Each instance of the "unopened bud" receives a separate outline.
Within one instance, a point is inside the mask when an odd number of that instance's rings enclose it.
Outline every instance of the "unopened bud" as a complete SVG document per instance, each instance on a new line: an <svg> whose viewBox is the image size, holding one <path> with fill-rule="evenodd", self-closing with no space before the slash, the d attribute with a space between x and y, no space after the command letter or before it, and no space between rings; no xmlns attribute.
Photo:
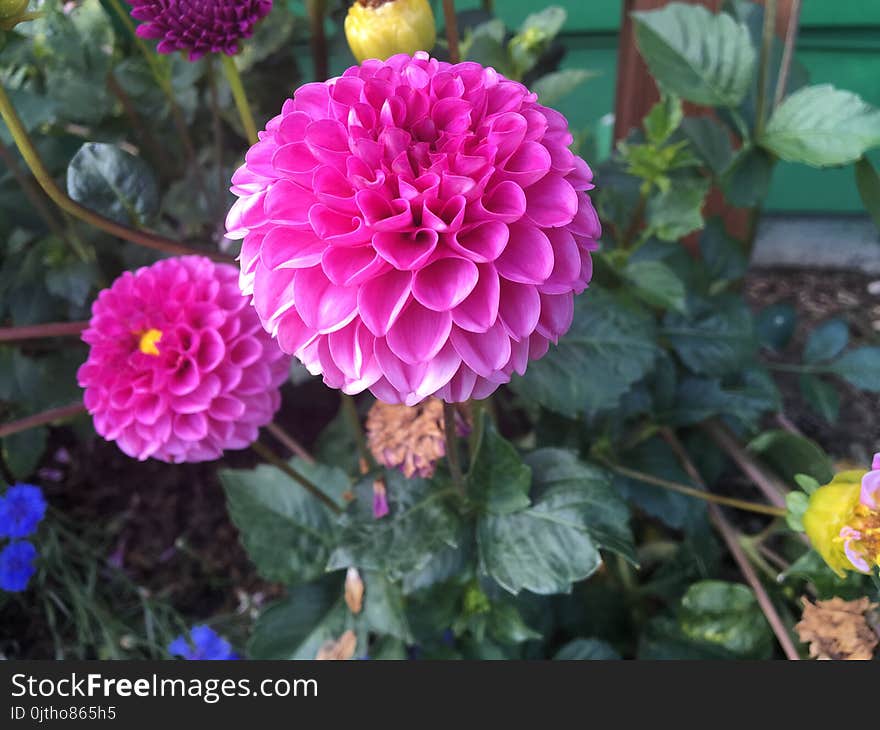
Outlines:
<svg viewBox="0 0 880 730"><path fill-rule="evenodd" d="M411 55L420 50L432 50L436 40L435 20L428 0L355 0L349 10L344 24L346 37L353 54L359 63L370 58L385 60L396 54L403 53Z"/></svg>

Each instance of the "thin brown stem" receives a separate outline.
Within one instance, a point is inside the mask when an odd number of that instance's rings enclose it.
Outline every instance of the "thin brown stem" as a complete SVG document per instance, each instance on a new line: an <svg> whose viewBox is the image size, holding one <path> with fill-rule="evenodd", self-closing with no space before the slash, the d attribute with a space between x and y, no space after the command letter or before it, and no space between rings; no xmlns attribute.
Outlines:
<svg viewBox="0 0 880 730"><path fill-rule="evenodd" d="M0 114L7 126L21 154L37 181L49 198L65 212L110 234L151 249L174 255L199 254L220 261L231 261L233 257L217 252L204 252L187 246L152 231L130 228L85 207L70 198L57 184L44 165L2 85L0 85Z"/></svg>
<svg viewBox="0 0 880 730"><path fill-rule="evenodd" d="M797 436L803 436L802 432L797 427L784 413L776 413L774 419L781 428Z"/></svg>
<svg viewBox="0 0 880 730"><path fill-rule="evenodd" d="M788 660L796 660L800 658L789 633L786 627L744 551L740 541L740 534L729 524L718 504L709 504L708 508L711 521L718 531L731 553L746 581L752 589L765 616ZM671 429L664 428L661 432L665 440L669 443L686 472L695 483L707 490L706 484L684 447Z"/></svg>
<svg viewBox="0 0 880 730"><path fill-rule="evenodd" d="M800 0L792 0L784 42L783 50L774 98L774 108L780 104L785 94L790 71L799 24L801 4Z"/></svg>
<svg viewBox="0 0 880 730"><path fill-rule="evenodd" d="M295 455L305 462L311 464L315 464L315 459L311 455L298 441L275 422L270 422L266 427L269 432L284 446Z"/></svg>
<svg viewBox="0 0 880 730"><path fill-rule="evenodd" d="M623 476L708 502L722 505L746 511L773 516L784 516L785 510L767 505L721 496L702 489L697 489L655 476L651 474L631 469L603 461L606 466L613 471Z"/></svg>
<svg viewBox="0 0 880 730"><path fill-rule="evenodd" d="M785 495L788 490L775 477L770 474L753 458L724 425L716 421L710 421L703 424L704 428L716 443L736 464L740 469L764 494L769 501L776 506L781 508L785 508Z"/></svg>
<svg viewBox="0 0 880 730"><path fill-rule="evenodd" d="M459 493L463 496L465 495L464 479L460 461L456 425L456 410L454 405L444 401L443 406L444 431L445 439L446 457L453 483Z"/></svg>
<svg viewBox="0 0 880 730"><path fill-rule="evenodd" d="M325 0L309 0L308 7L311 36L311 47L315 80L324 82L329 76L329 62L327 41L324 24L325 8Z"/></svg>
<svg viewBox="0 0 880 730"><path fill-rule="evenodd" d="M255 441L250 447L266 461L279 469L327 506L332 511L337 514L341 514L342 508L328 495L306 477L298 472L285 461L279 457L270 449L259 441Z"/></svg>
<svg viewBox="0 0 880 730"><path fill-rule="evenodd" d="M149 148L151 157L162 170L164 175L170 176L166 161L167 157L165 153L135 107L130 97L118 81L113 73L108 73L106 83L108 90L119 102L126 117L145 146Z"/></svg>
<svg viewBox="0 0 880 730"><path fill-rule="evenodd" d="M5 437L74 416L87 411L82 402L78 401L68 405L51 409L14 421L0 425L0 438Z"/></svg>
<svg viewBox="0 0 880 730"><path fill-rule="evenodd" d="M445 29L447 40L450 63L456 63L460 62L459 36L457 23L457 19L454 6L454 0L443 0L442 6L443 6Z"/></svg>
<svg viewBox="0 0 880 730"><path fill-rule="evenodd" d="M14 342L35 339L70 336L78 336L88 325L89 321L75 321L73 322L59 322L25 326L0 328L0 342Z"/></svg>
<svg viewBox="0 0 880 730"><path fill-rule="evenodd" d="M765 0L764 15L758 74L758 88L756 105L755 136L758 140L762 136L768 114L767 106L768 88L768 82L775 28L777 0Z"/></svg>

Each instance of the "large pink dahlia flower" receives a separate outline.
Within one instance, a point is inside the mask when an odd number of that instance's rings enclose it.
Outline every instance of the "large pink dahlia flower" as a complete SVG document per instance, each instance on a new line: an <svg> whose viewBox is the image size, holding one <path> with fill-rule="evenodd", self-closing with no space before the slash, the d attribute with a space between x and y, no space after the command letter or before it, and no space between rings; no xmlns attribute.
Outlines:
<svg viewBox="0 0 880 730"><path fill-rule="evenodd" d="M91 322L81 337L91 347L88 358L78 371L78 382L85 389L84 402L100 435L116 443L127 454L142 460L150 457L169 462L193 462L217 459L224 449L243 449L256 440L259 428L269 422L280 405L279 387L289 373L289 360L267 336L237 284L238 272L234 266L217 264L202 256L171 258L120 276L110 288L102 291L93 305Z"/></svg>
<svg viewBox="0 0 880 730"><path fill-rule="evenodd" d="M528 360L542 357L572 323L574 295L583 291L591 278L591 255L601 228L588 194L593 176L587 164L568 150L572 140L564 116L539 104L525 87L473 62L450 65L421 52L349 68L341 77L302 86L269 123L233 177L232 191L240 197L227 217L228 236L244 239L240 258L242 291L250 295L264 327L327 384L352 394L368 388L382 401L412 405L433 394L449 402L486 397L515 372L524 373Z"/></svg>
<svg viewBox="0 0 880 730"><path fill-rule="evenodd" d="M132 5L131 16L143 22L137 28L137 35L144 38L160 40L156 48L160 53L187 52L190 60L194 61L210 52L232 55L238 52L238 42L252 35L256 23L270 12L273 0L127 0Z"/></svg>

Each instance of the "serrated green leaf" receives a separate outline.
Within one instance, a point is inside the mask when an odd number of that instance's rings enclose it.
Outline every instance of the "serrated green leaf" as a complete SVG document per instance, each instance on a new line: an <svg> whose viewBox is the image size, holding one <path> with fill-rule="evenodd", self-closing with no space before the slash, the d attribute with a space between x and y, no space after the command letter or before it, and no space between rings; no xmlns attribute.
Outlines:
<svg viewBox="0 0 880 730"><path fill-rule="evenodd" d="M750 362L755 352L755 340L750 312L741 297L727 295L699 301L688 316L669 311L666 315L661 332L666 337L677 354L688 368L697 374L720 375L740 370Z"/></svg>
<svg viewBox="0 0 880 730"><path fill-rule="evenodd" d="M832 384L822 380L817 376L805 373L800 375L799 380L800 392L811 408L829 423L836 423L840 408L840 397L836 387Z"/></svg>
<svg viewBox="0 0 880 730"><path fill-rule="evenodd" d="M635 288L634 293L649 304L665 309L671 309L681 312L685 310L686 291L684 282L668 266L658 261L631 261L622 272L625 278L631 282Z"/></svg>
<svg viewBox="0 0 880 730"><path fill-rule="evenodd" d="M780 352L788 345L794 333L797 322L797 311L792 305L785 303L780 303L767 306L758 312L755 316L754 326L757 339L761 346Z"/></svg>
<svg viewBox="0 0 880 730"><path fill-rule="evenodd" d="M542 638L541 634L527 625L516 606L506 600L493 603L491 611L487 617L487 629L491 637L500 643L511 645Z"/></svg>
<svg viewBox="0 0 880 730"><path fill-rule="evenodd" d="M350 615L344 601L342 576L337 573L291 589L286 598L271 605L264 611L256 623L248 645L248 656L252 659L275 659L294 660L315 659L317 652L326 641L335 640L346 630L346 618Z"/></svg>
<svg viewBox="0 0 880 730"><path fill-rule="evenodd" d="M809 500L808 495L801 491L794 490L787 493L785 499L787 512L785 517L788 527L796 532L803 532L804 528L802 520L804 514L808 506Z"/></svg>
<svg viewBox="0 0 880 730"><path fill-rule="evenodd" d="M480 436L473 465L467 476L468 495L489 512L493 514L505 514L518 511L529 506L530 501L528 496L532 478L530 468L524 464L514 446L498 434L493 422L485 411L481 411L479 417L482 423L475 426L479 428Z"/></svg>
<svg viewBox="0 0 880 730"><path fill-rule="evenodd" d="M530 364L525 377L514 376L511 386L519 394L561 414L573 417L582 412L590 413L615 407L623 393L650 370L657 353L654 320L648 313L618 296L592 286L588 291L575 299L575 315L571 329L545 357Z"/></svg>
<svg viewBox="0 0 880 730"><path fill-rule="evenodd" d="M794 479L797 484L807 495L811 495L817 489L821 486L817 480L811 476L806 474L799 473L794 475Z"/></svg>
<svg viewBox="0 0 880 730"><path fill-rule="evenodd" d="M656 192L648 201L646 212L646 220L648 229L661 239L667 241L676 241L688 234L703 227L702 205L709 188L709 180L702 178L691 178L693 179L674 180L667 190Z"/></svg>
<svg viewBox="0 0 880 730"><path fill-rule="evenodd" d="M836 89L828 83L801 89L788 97L775 109L759 142L764 147L782 159L818 167L847 164L858 160L866 151L880 144L880 110L866 103L855 93Z"/></svg>
<svg viewBox="0 0 880 730"><path fill-rule="evenodd" d="M587 80L595 77L598 73L584 69L564 69L549 73L541 77L531 85L531 91L537 94L541 105L553 105L566 96Z"/></svg>
<svg viewBox="0 0 880 730"><path fill-rule="evenodd" d="M774 160L762 149L754 147L745 147L735 154L730 164L723 172L721 176L721 187L727 201L733 206L750 208L761 205L767 195L771 183L774 164Z"/></svg>
<svg viewBox="0 0 880 730"><path fill-rule="evenodd" d="M579 638L568 642L554 655L553 660L617 660L621 658L617 651L605 641L593 638Z"/></svg>
<svg viewBox="0 0 880 730"><path fill-rule="evenodd" d="M47 447L48 430L44 425L10 435L2 439L2 448L3 460L13 477L20 479L25 479L35 472Z"/></svg>
<svg viewBox="0 0 880 730"><path fill-rule="evenodd" d="M682 120L680 127L696 152L717 177L730 166L732 151L729 133L722 125L708 117L688 117Z"/></svg>
<svg viewBox="0 0 880 730"><path fill-rule="evenodd" d="M226 493L231 517L239 531L243 545L261 574L268 579L289 584L312 580L322 575L339 533L335 518L328 508L274 466L262 465L254 470L220 470L219 477ZM342 470L318 464L313 466L295 458L289 465L336 499L349 487L349 480Z"/></svg>
<svg viewBox="0 0 880 730"><path fill-rule="evenodd" d="M373 516L373 477L365 478L354 489L355 498L341 518L342 531L337 546L330 556L327 565L328 570L353 566L363 569L382 571L391 579L395 580L410 572L420 570L445 546L455 546L459 536L459 518L446 502L455 492L454 488L423 479L407 479L397 471L386 471L384 475L390 514L378 519Z"/></svg>
<svg viewBox="0 0 880 730"><path fill-rule="evenodd" d="M142 160L111 144L89 142L83 145L70 162L67 172L67 186L70 197L84 206L123 224L141 226L151 221L158 211L158 190L156 181L148 165Z"/></svg>
<svg viewBox="0 0 880 730"><path fill-rule="evenodd" d="M861 347L847 352L829 367L830 371L842 377L855 387L872 392L880 392L880 347Z"/></svg>
<svg viewBox="0 0 880 730"><path fill-rule="evenodd" d="M662 420L676 426L692 425L717 416L723 416L735 418L748 428L754 427L763 415L777 409L780 404L780 395L771 377L765 371L749 368L736 381L723 384L716 378L710 378L689 376L681 380L677 388L675 402L672 408L659 414Z"/></svg>
<svg viewBox="0 0 880 730"><path fill-rule="evenodd" d="M578 462L572 454L560 450L544 449L530 455L529 462L533 469L535 499L532 507L512 514L483 516L478 522L477 537L481 568L505 589L515 594L524 589L540 594L569 592L572 583L588 577L602 564L598 548L606 547L635 562L626 508L612 490L609 477L603 471Z"/></svg>
<svg viewBox="0 0 880 730"><path fill-rule="evenodd" d="M364 571L362 575L365 586L365 595L363 609L363 616L369 629L378 633L392 636L408 643L412 643L413 639L406 616L403 594L399 585L393 582L381 573L374 571Z"/></svg>
<svg viewBox="0 0 880 730"><path fill-rule="evenodd" d="M697 583L690 587L681 602L680 624L684 633L692 639L720 646L742 658L768 658L772 647L772 634L753 592L746 585L711 580Z"/></svg>
<svg viewBox="0 0 880 730"><path fill-rule="evenodd" d="M755 55L747 27L725 14L712 14L703 7L674 2L659 10L632 13L638 47L651 72L662 88L692 102L708 106L736 106L746 94L754 73Z"/></svg>
<svg viewBox="0 0 880 730"><path fill-rule="evenodd" d="M721 220L716 217L708 220L700 238L700 250L704 264L709 275L713 280L730 281L738 280L745 275L748 264L744 246L741 242L728 235Z"/></svg>
<svg viewBox="0 0 880 730"><path fill-rule="evenodd" d="M805 363L811 364L830 360L838 356L847 346L849 339L849 327L845 321L838 319L832 319L821 324L810 333L804 349L803 358Z"/></svg>
<svg viewBox="0 0 880 730"><path fill-rule="evenodd" d="M653 145L658 146L663 144L681 124L683 119L682 101L673 95L666 95L654 104L644 119L643 124L648 141Z"/></svg>
<svg viewBox="0 0 880 730"><path fill-rule="evenodd" d="M813 441L805 437L786 430L779 429L764 432L749 442L747 449L761 455L785 480L792 482L797 473L808 474L823 484L828 483L834 475L833 465L829 456Z"/></svg>

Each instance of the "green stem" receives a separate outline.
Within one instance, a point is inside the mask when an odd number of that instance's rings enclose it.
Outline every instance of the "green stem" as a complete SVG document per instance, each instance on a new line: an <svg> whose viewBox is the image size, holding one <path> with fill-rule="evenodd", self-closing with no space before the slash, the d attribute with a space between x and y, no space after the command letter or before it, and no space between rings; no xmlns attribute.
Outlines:
<svg viewBox="0 0 880 730"><path fill-rule="evenodd" d="M241 78L233 57L225 54L221 54L224 73L228 82L248 141L252 145L258 142L257 130Z"/></svg>
<svg viewBox="0 0 880 730"><path fill-rule="evenodd" d="M44 165L4 89L0 83L0 116L6 124L20 153L37 181L49 198L65 212L110 234L151 249L174 255L198 254L207 256L219 261L230 261L232 257L216 252L203 252L189 247L154 232L130 228L91 210L81 205L68 196L57 184Z"/></svg>
<svg viewBox="0 0 880 730"><path fill-rule="evenodd" d="M777 4L777 0L766 0L764 12L764 18L762 34L762 41L758 75L758 91L756 107L755 137L760 140L766 123L768 92L768 80L775 26Z"/></svg>
<svg viewBox="0 0 880 730"><path fill-rule="evenodd" d="M333 499L307 478L295 470L286 462L275 454L274 452L259 441L255 441L250 447L265 460L283 472L323 503L336 514L341 514L343 510Z"/></svg>
<svg viewBox="0 0 880 730"><path fill-rule="evenodd" d="M445 444L447 461L454 485L456 489L463 498L466 494L463 473L461 467L456 428L456 415L455 406L444 401L443 408Z"/></svg>
<svg viewBox="0 0 880 730"><path fill-rule="evenodd" d="M775 516L783 516L787 513L785 509L724 496L716 495L707 491L690 487L643 472L614 464L602 458L603 463L611 470L623 476L685 495L700 499L705 501L756 513Z"/></svg>
<svg viewBox="0 0 880 730"><path fill-rule="evenodd" d="M369 451L363 431L354 398L340 391L341 406L344 416L347 421L356 445L359 457L359 467L362 474L368 473L375 464Z"/></svg>

